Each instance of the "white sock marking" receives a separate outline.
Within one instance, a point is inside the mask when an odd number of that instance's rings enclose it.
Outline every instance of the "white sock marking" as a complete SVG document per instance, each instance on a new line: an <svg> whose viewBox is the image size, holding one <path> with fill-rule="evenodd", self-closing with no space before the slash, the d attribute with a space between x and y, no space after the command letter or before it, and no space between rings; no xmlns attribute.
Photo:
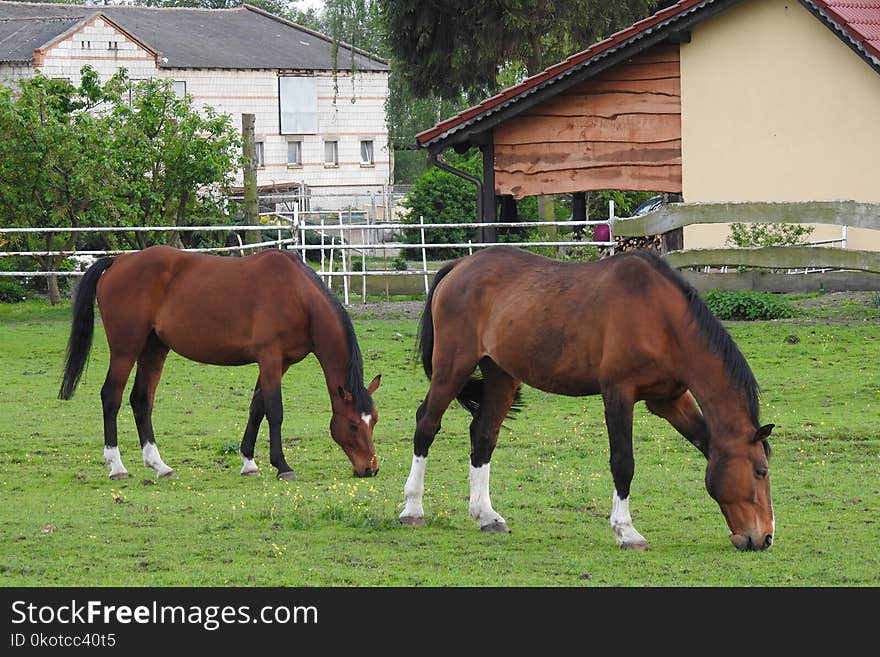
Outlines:
<svg viewBox="0 0 880 657"><path fill-rule="evenodd" d="M255 462L253 458L248 458L239 452L243 463L240 475L247 475L253 473L259 473L259 469Z"/></svg>
<svg viewBox="0 0 880 657"><path fill-rule="evenodd" d="M424 518L424 512L422 504L422 500L424 491L424 480L426 465L426 457L422 457L413 455L410 473L404 487L404 496L405 506L399 518Z"/></svg>
<svg viewBox="0 0 880 657"><path fill-rule="evenodd" d="M470 490L469 509L469 515L483 527L495 523L505 523L504 518L497 514L492 507L489 494L490 463L475 468L471 463L469 473Z"/></svg>
<svg viewBox="0 0 880 657"><path fill-rule="evenodd" d="M110 471L109 475L111 478L128 475L128 473L122 462L118 447L109 447L105 446L103 452L103 459L105 463L110 466Z"/></svg>
<svg viewBox="0 0 880 657"><path fill-rule="evenodd" d="M628 497L621 500L615 488L613 498L612 511L610 519L610 523L616 539L620 546L624 546L640 544L647 544L646 539L634 528L629 509L629 502Z"/></svg>
<svg viewBox="0 0 880 657"><path fill-rule="evenodd" d="M153 468L159 477L165 476L171 473L173 470L163 462L159 453L157 446L153 443L148 442L144 445L142 450L143 458L143 462L145 466Z"/></svg>

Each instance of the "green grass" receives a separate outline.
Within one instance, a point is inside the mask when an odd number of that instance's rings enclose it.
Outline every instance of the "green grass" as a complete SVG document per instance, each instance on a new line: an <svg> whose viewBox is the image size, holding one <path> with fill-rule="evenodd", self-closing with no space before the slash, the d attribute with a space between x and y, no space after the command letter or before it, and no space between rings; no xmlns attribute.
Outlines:
<svg viewBox="0 0 880 657"><path fill-rule="evenodd" d="M636 468L630 505L636 527L652 545L646 554L619 550L609 527L612 485L600 398L555 397L526 387L524 411L504 427L492 463L491 501L512 528L508 535L482 534L468 516L468 415L457 405L449 409L428 461L425 498L426 527L413 529L397 523L411 458L415 410L428 385L412 356L417 322L401 319L355 319L368 379L382 372L382 385L375 395L381 417L374 436L382 471L373 479L353 479L347 458L329 437L329 403L317 361L312 357L290 369L285 378L284 448L299 480L278 482L269 463L266 426L258 439L256 457L265 474L258 478L240 478L237 451L256 374L255 366L226 368L198 365L171 354L158 391L154 419L160 453L178 477L160 481L143 466L130 409L120 412L120 449L132 478L111 482L102 460L100 389L107 360L106 343L98 326L90 367L73 400L56 399L67 336L69 307L51 308L38 301L0 306L0 495L0 586L506 586L665 587L758 586L829 587L880 585L880 555L876 549L880 520L880 323L789 320L727 324L762 385L762 421L775 423L771 472L777 529L775 546L763 553L739 553L731 546L721 511L702 486L706 462L667 424L637 406L634 444Z"/></svg>

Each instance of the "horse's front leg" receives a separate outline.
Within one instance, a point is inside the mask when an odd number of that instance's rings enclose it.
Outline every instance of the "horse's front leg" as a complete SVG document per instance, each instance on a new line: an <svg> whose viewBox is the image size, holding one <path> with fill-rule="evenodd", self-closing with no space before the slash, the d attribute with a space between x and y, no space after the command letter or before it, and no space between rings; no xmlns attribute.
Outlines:
<svg viewBox="0 0 880 657"><path fill-rule="evenodd" d="M277 470L277 478L282 480L293 481L296 477L292 469L287 463L283 455L281 429L283 418L283 412L281 382L283 371L280 365L273 367L260 361L260 369L259 386L262 392L266 420L269 426L270 462Z"/></svg>
<svg viewBox="0 0 880 657"><path fill-rule="evenodd" d="M647 541L634 527L629 509L629 501L630 487L634 472L634 464L632 438L634 401L632 394L616 389L607 389L602 392L605 408L605 417L610 446L610 465L615 487L610 522L615 538L622 549L627 549L643 551L649 548Z"/></svg>

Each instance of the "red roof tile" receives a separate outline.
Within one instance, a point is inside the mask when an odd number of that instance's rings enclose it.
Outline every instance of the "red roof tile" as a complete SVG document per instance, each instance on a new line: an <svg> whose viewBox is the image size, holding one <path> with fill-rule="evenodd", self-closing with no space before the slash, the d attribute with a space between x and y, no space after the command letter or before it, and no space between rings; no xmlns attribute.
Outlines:
<svg viewBox="0 0 880 657"><path fill-rule="evenodd" d="M706 0L682 0L676 4L660 11L592 46L534 75L490 98L416 135L416 139L419 144L424 144L440 135L447 130L496 107L534 88L544 82L602 53L634 36L646 31L664 20L682 13Z"/></svg>
<svg viewBox="0 0 880 657"><path fill-rule="evenodd" d="M880 0L812 0L836 23L849 34L852 39L860 43L880 61Z"/></svg>
<svg viewBox="0 0 880 657"><path fill-rule="evenodd" d="M696 9L713 4L715 0L682 0L677 3L650 16L584 50L461 112L416 135L415 139L419 145L423 146L477 117L499 109L503 106L534 90L540 85L559 76L631 39L639 37L664 22L687 14ZM801 0L802 4L811 6L819 10L852 41L860 46L880 66L880 0Z"/></svg>

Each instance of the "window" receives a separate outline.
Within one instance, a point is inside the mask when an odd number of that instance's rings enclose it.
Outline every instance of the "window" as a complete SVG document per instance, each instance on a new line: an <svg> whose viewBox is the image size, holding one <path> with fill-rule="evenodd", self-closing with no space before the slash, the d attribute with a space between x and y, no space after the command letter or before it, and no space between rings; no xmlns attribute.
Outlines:
<svg viewBox="0 0 880 657"><path fill-rule="evenodd" d="M118 50L118 41L108 41L108 49L111 50Z"/></svg>
<svg viewBox="0 0 880 657"><path fill-rule="evenodd" d="M255 144L255 148L256 160L255 164L256 168L265 168L264 146L264 142L258 140Z"/></svg>
<svg viewBox="0 0 880 657"><path fill-rule="evenodd" d="M302 166L302 144L301 140L289 140L287 143L287 163L288 167L295 167Z"/></svg>
<svg viewBox="0 0 880 657"><path fill-rule="evenodd" d="M361 140L360 145L360 153L361 165L371 166L374 165L374 144L373 140Z"/></svg>
<svg viewBox="0 0 880 657"><path fill-rule="evenodd" d="M324 141L324 162L325 166L338 166L338 141Z"/></svg>
<svg viewBox="0 0 880 657"><path fill-rule="evenodd" d="M280 134L316 134L318 130L318 98L316 77L279 76L279 100Z"/></svg>
<svg viewBox="0 0 880 657"><path fill-rule="evenodd" d="M140 83L152 80L154 78L130 78L129 95L129 103L132 103L137 93L137 88ZM176 97L183 99L186 94L186 81L176 80L171 80L171 88Z"/></svg>

